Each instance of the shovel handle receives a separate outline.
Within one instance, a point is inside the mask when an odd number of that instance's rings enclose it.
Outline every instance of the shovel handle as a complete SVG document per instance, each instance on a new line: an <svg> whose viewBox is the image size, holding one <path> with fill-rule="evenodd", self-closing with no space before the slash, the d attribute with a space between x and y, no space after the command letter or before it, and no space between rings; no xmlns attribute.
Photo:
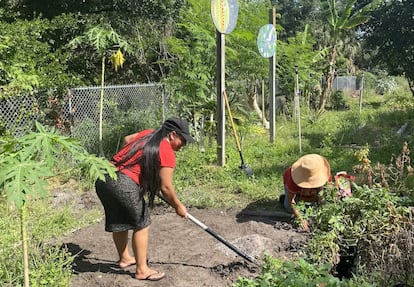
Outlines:
<svg viewBox="0 0 414 287"><path fill-rule="evenodd" d="M191 221L197 225L201 228L205 230L209 229L208 228L208 226L203 223L199 220L187 212L187 218Z"/></svg>
<svg viewBox="0 0 414 287"><path fill-rule="evenodd" d="M233 119L233 118L230 107L227 95L225 90L224 89L223 93L225 101L226 106L229 114L229 116L231 123L233 132L237 146L239 152L241 153L241 147L236 131L235 125Z"/></svg>
<svg viewBox="0 0 414 287"><path fill-rule="evenodd" d="M225 245L237 254L243 258L256 265L259 266L255 261L255 259L249 255L239 249L221 236L211 229L206 225L193 216L191 214L187 213L187 218L194 223L200 227L219 241Z"/></svg>
<svg viewBox="0 0 414 287"><path fill-rule="evenodd" d="M243 258L256 265L257 266L261 266L257 263L256 263L254 258L242 251L232 244L226 240L221 236L211 229L206 225L202 222L187 212L187 218L205 231L221 242L233 251ZM162 195L158 194L159 199L160 198L165 202L170 205L169 203Z"/></svg>

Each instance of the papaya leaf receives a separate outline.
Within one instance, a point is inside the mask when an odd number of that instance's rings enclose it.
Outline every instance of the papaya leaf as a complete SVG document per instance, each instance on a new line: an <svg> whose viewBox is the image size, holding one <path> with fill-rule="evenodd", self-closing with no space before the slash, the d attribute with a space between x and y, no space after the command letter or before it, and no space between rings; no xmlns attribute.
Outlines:
<svg viewBox="0 0 414 287"><path fill-rule="evenodd" d="M86 154L78 155L80 156L76 159L80 161L82 173L90 180L95 181L93 180L99 179L105 181L105 174L108 174L112 178L116 179L116 170L115 166L110 163L107 159L95 156L91 154Z"/></svg>
<svg viewBox="0 0 414 287"><path fill-rule="evenodd" d="M72 158L74 163L78 165L86 178L92 182L98 179L105 180L105 174L109 174L112 178L116 178L116 168L107 160L88 153L78 142L70 138L55 133L53 129L49 130L36 122L37 131L23 136L19 138L2 138L1 144L0 163L0 185L2 192L6 193L8 201L12 202L21 207L26 200L28 196L46 196L48 192L47 187L47 178L54 176L53 168L60 164L59 158L66 153Z"/></svg>
<svg viewBox="0 0 414 287"><path fill-rule="evenodd" d="M18 157L12 157L7 160L1 162L1 167L0 186L3 186L9 202L13 202L20 208L26 200L27 196L39 196L43 197L47 195L47 183L46 178L53 175L51 169L44 164L34 161L20 161Z"/></svg>

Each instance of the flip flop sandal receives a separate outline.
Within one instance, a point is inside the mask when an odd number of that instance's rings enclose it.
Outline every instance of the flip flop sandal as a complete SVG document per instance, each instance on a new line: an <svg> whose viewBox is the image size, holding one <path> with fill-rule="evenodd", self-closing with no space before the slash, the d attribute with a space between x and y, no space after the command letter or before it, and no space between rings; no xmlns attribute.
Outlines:
<svg viewBox="0 0 414 287"><path fill-rule="evenodd" d="M140 280L157 281L158 281L164 278L165 277L165 273L161 272L155 272L153 273L152 273L146 277L142 279L137 279Z"/></svg>

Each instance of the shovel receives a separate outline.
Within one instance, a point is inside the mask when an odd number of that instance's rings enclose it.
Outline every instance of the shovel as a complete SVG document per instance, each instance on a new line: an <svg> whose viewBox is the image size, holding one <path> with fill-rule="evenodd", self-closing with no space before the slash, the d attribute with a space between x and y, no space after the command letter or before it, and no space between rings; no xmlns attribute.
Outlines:
<svg viewBox="0 0 414 287"><path fill-rule="evenodd" d="M259 267L261 266L255 261L253 257L247 254L241 250L237 248L237 247L226 240L210 228L199 220L193 216L191 214L187 213L187 218L195 224L211 235L229 248L234 252L243 258ZM162 195L158 194L159 199L160 198L169 205L172 206L169 203Z"/></svg>
<svg viewBox="0 0 414 287"><path fill-rule="evenodd" d="M250 167L245 164L241 148L240 144L233 119L229 103L226 92L224 90L223 92L225 102L228 112L231 123L232 128L236 143L239 154L240 155L241 163L240 169L242 169L245 174L249 177L250 177L253 175L253 171Z"/></svg>

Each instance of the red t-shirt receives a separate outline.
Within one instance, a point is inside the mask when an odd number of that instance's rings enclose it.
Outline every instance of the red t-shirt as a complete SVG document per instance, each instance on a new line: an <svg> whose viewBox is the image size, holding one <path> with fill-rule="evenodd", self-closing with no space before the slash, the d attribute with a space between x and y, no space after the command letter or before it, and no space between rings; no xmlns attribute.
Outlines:
<svg viewBox="0 0 414 287"><path fill-rule="evenodd" d="M296 194L301 193L299 192L303 189L302 188L296 185L293 181L291 174L291 167L288 167L283 174L283 179L284 185L286 185L289 191L290 192Z"/></svg>
<svg viewBox="0 0 414 287"><path fill-rule="evenodd" d="M159 157L160 163L160 167L167 167L176 168L176 160L175 153L171 146L169 142L165 139L160 142ZM117 167L119 171L130 177L133 181L139 184L139 177L141 169L140 165L137 164L129 166L127 165L135 160L142 154L141 150L134 155L127 161L121 165ZM122 148L113 158L114 162L121 160L127 153L136 141L145 136L153 132L153 130L145 130L138 133L134 139L129 143Z"/></svg>

